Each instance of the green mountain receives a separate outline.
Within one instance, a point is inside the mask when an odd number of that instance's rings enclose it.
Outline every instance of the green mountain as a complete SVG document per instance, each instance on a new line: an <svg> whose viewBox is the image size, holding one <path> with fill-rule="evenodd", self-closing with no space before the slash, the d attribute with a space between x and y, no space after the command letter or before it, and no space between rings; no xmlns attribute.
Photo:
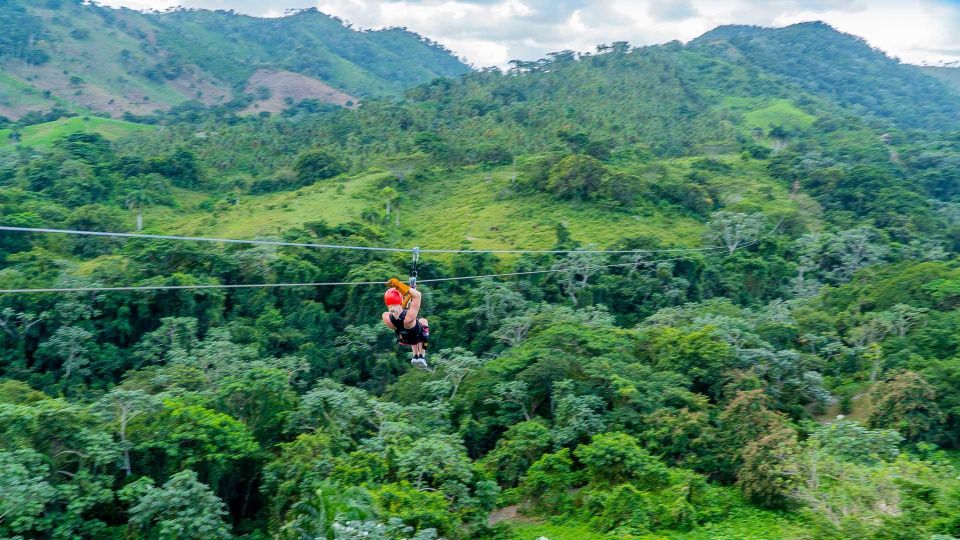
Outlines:
<svg viewBox="0 0 960 540"><path fill-rule="evenodd" d="M194 100L211 106L232 103L237 109L280 111L290 103L310 98L346 106L371 95L396 95L411 86L437 77L461 75L470 69L444 48L404 29L357 32L336 19L310 9L277 19L261 19L223 11L183 10L160 13L142 13L126 9L114 9L67 0L36 2L4 0L0 5L0 115L16 119L31 111L46 111L53 107L120 115L126 112L141 115Z"/></svg>
<svg viewBox="0 0 960 540"><path fill-rule="evenodd" d="M282 241L254 244L0 231L0 538L365 538L371 540L702 539L950 539L960 534L960 136L952 127L959 95L931 76L818 23L782 28L722 27L693 42L634 48L618 42L590 54L556 53L537 61L430 80L391 96L372 96L344 108L267 97L255 103L281 114L252 114L255 104L176 106L147 124L85 115L0 130L0 225ZM384 280L413 272L412 253L331 247L466 250L420 253L417 264L422 315L429 320L428 370L416 369L382 320ZM207 52L220 24L290 24L319 15L265 22L221 13L179 12L148 17L159 49L173 50L160 36L177 35ZM223 84L254 86L281 68L289 85L316 73L250 63L251 72L218 71ZM205 74L224 59L183 50ZM13 56L41 60L40 41ZM237 37L252 59L261 48Z"/></svg>
<svg viewBox="0 0 960 540"><path fill-rule="evenodd" d="M953 66L921 66L920 69L925 73L939 79L950 88L960 93L960 68Z"/></svg>
<svg viewBox="0 0 960 540"><path fill-rule="evenodd" d="M922 68L903 64L868 45L862 38L838 32L820 21L773 29L745 26L722 26L690 42L691 46L709 49L712 54L766 73L772 73L797 84L805 90L824 95L856 114L867 114L891 121L903 127L950 130L960 115L960 106L955 96L947 92L943 83L925 74Z"/></svg>

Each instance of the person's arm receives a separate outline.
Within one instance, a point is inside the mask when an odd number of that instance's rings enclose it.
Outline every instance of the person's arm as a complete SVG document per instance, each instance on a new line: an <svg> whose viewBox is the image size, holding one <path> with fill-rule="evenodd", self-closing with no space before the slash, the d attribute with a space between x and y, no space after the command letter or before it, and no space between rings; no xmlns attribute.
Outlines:
<svg viewBox="0 0 960 540"><path fill-rule="evenodd" d="M386 312L382 314L382 319L385 324L392 330L396 330L396 329L390 319L390 312Z"/></svg>
<svg viewBox="0 0 960 540"><path fill-rule="evenodd" d="M421 305L421 300L422 296L419 290L410 288L409 292L412 297L412 299L403 322L405 328L413 328L415 325L418 318L419 312Z"/></svg>

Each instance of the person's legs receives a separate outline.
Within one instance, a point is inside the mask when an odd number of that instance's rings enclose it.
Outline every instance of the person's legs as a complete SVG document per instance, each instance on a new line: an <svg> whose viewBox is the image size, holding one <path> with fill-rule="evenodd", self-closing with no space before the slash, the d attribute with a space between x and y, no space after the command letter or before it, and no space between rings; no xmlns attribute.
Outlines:
<svg viewBox="0 0 960 540"><path fill-rule="evenodd" d="M411 364L415 367L426 369L428 368L424 355L424 349L422 343L418 343L411 346L413 358L411 360Z"/></svg>

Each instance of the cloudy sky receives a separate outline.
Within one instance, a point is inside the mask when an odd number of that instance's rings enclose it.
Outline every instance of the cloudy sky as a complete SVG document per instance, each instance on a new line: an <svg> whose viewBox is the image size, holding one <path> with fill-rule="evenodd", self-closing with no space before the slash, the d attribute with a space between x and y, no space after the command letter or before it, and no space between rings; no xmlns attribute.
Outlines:
<svg viewBox="0 0 960 540"><path fill-rule="evenodd" d="M476 66L505 66L510 59L536 60L548 52L570 49L580 51L593 50L596 44L624 40L636 45L661 43L676 39L687 41L718 25L730 23L781 26L803 21L823 20L843 31L862 36L872 44L910 63L960 61L960 0L101 0L100 4L162 10L175 6L214 9L227 9L258 16L281 17L287 9L314 7L366 29L401 25L439 42Z"/></svg>

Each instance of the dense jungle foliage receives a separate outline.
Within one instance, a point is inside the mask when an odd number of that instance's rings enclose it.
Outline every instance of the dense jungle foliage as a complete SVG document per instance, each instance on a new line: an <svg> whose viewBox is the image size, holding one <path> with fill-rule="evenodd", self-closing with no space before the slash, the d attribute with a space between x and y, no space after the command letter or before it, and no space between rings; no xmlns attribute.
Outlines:
<svg viewBox="0 0 960 540"><path fill-rule="evenodd" d="M557 249L569 254L424 254L418 267L421 280L551 269L552 273L423 283L431 330L430 371L413 369L380 320L383 289L377 286L198 289L0 294L0 536L15 538L259 539L758 538L960 539L960 134L954 132L960 97L940 82L822 24L775 29L720 28L691 43L639 48L616 42L585 56L561 51L543 60L416 85L400 99L370 99L351 111L303 101L276 115L238 116L232 108L188 103L153 118L160 126L118 137L89 130L52 132L0 148L0 225L266 239L341 245L482 249ZM0 289L382 281L410 272L409 254L254 245L1 232Z"/></svg>

